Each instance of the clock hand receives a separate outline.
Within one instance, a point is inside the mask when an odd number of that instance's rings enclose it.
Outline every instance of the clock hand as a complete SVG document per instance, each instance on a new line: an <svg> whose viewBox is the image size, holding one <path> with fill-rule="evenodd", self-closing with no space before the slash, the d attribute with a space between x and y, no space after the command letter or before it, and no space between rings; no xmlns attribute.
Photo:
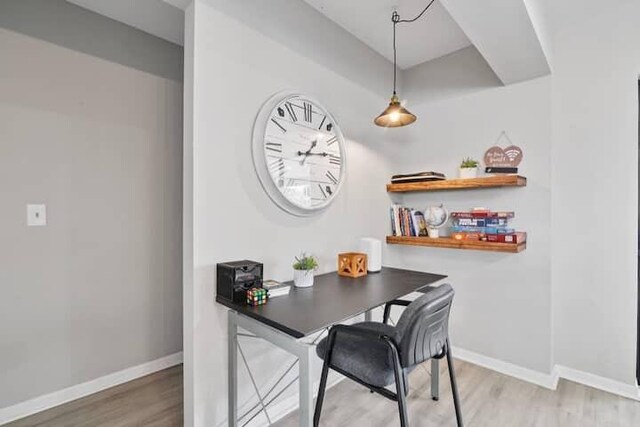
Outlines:
<svg viewBox="0 0 640 427"><path fill-rule="evenodd" d="M301 153L305 155L305 156L301 162L300 163L302 166L308 157L311 156L318 156L325 157L329 156L329 153L324 152L318 153L310 152L308 153Z"/></svg>
<svg viewBox="0 0 640 427"><path fill-rule="evenodd" d="M302 153L301 151L297 152L299 153L299 155L305 154L303 155L308 155L312 150L312 149L316 147L317 143L317 139L313 141L312 142L310 147L306 152Z"/></svg>
<svg viewBox="0 0 640 427"><path fill-rule="evenodd" d="M306 152L298 151L298 153L297 153L299 156L304 155L305 157L300 161L300 165L304 165L304 163L306 160L306 159L310 154L312 150L317 144L317 140L313 140L310 147Z"/></svg>

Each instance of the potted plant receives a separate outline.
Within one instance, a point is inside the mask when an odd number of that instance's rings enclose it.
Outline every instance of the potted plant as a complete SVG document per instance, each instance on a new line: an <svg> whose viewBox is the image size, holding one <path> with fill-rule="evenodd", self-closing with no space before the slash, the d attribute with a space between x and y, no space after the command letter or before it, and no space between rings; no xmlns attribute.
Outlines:
<svg viewBox="0 0 640 427"><path fill-rule="evenodd" d="M309 255L303 254L299 257L295 257L295 261L293 265L294 273L294 285L297 287L311 287L314 283L314 272L318 267L318 263L316 257Z"/></svg>
<svg viewBox="0 0 640 427"><path fill-rule="evenodd" d="M461 162L460 169L460 178L463 179L473 178L477 178L478 165L479 165L478 161L474 160L470 158L466 158Z"/></svg>

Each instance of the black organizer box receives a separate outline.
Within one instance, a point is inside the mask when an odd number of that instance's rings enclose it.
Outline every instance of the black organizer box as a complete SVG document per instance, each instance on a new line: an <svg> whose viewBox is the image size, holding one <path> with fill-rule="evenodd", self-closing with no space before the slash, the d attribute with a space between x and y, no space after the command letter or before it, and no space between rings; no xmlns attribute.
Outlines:
<svg viewBox="0 0 640 427"><path fill-rule="evenodd" d="M221 298L238 303L246 303L246 291L252 288L262 288L263 274L263 264L254 261L246 260L217 263L217 298Z"/></svg>

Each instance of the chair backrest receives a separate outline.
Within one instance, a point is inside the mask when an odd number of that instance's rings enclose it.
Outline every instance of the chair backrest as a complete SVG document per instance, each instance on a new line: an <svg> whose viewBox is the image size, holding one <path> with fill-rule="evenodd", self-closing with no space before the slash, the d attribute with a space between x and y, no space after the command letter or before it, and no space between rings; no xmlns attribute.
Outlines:
<svg viewBox="0 0 640 427"><path fill-rule="evenodd" d="M401 362L403 367L409 367L420 363L431 358L442 356L448 339L448 322L450 309L454 294L453 288L448 284L443 284L415 300L405 309L398 322L396 330Z"/></svg>

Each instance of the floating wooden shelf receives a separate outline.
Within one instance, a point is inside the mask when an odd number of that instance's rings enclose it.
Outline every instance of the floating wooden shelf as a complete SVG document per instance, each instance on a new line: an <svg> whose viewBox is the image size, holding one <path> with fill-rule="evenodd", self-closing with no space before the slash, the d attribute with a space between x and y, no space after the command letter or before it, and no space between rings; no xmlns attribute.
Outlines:
<svg viewBox="0 0 640 427"><path fill-rule="evenodd" d="M387 184L387 192L406 192L429 191L460 190L469 189L476 189L502 187L522 187L527 185L527 178L519 175L500 175L498 176L491 176L467 179L455 179L434 181L392 184Z"/></svg>
<svg viewBox="0 0 640 427"><path fill-rule="evenodd" d="M457 240L452 238L446 237L437 238L421 237L393 236L387 236L386 241L389 244L395 244L415 246L421 246L441 248L458 249L475 250L499 252L510 253L518 253L526 250L526 241L519 244L478 241L464 240Z"/></svg>

